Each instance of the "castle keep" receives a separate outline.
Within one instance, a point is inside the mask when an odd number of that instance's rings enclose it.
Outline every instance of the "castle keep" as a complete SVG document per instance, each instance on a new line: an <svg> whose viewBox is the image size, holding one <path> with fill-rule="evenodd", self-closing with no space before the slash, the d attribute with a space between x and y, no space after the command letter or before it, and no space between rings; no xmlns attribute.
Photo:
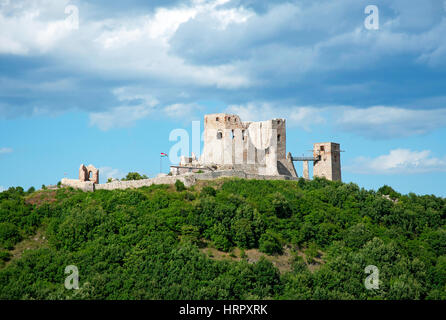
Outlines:
<svg viewBox="0 0 446 320"><path fill-rule="evenodd" d="M220 113L207 115L204 119L204 151L198 160L193 153L192 157L182 157L179 166L172 166L170 171L174 174L180 174L186 172L190 169L198 168L205 171L226 170L242 171L249 174L268 175L283 175L297 177L290 155L286 155L286 119L276 119L258 122L242 122L239 116L228 114Z"/></svg>
<svg viewBox="0 0 446 320"><path fill-rule="evenodd" d="M325 177L327 180L340 181L341 175L340 144L331 142L313 144L313 155L306 157L293 157L286 149L286 119L275 119L257 122L247 121L242 121L238 115L222 113L204 115L204 146L203 153L198 157L193 153L189 156L182 155L180 164L171 166L169 175L161 173L155 178L132 181L122 181L116 180L109 183L99 184L99 170L91 165L87 166L81 165L79 172L79 180L69 179L62 179L62 185L74 187L87 191L102 189L110 190L117 189L135 188L157 184L172 184L179 180L187 186L191 186L199 180L210 180L222 177L236 177L252 179L297 180L298 176L293 163L299 161L303 162L303 178L310 179L309 163L313 161L313 177Z"/></svg>

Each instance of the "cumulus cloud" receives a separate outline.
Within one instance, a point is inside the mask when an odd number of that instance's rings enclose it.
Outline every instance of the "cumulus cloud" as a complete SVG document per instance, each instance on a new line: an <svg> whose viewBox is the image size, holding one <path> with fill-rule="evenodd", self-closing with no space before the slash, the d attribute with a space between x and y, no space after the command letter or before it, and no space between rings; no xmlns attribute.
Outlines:
<svg viewBox="0 0 446 320"><path fill-rule="evenodd" d="M109 178L120 179L124 177L126 175L119 169L113 168L111 167L105 166L99 168L101 183L105 183Z"/></svg>
<svg viewBox="0 0 446 320"><path fill-rule="evenodd" d="M312 126L319 124L333 125L336 131L351 132L364 137L372 139L389 139L406 137L429 133L437 129L446 127L446 109L413 109L389 106L376 106L365 108L350 106L340 106L334 105L313 107L315 106L283 106L279 103L252 102L242 105L230 105L225 111L240 115L242 119L256 121L275 118L286 118L289 126L299 127L307 131L311 131ZM331 122L326 122L328 118Z"/></svg>
<svg viewBox="0 0 446 320"><path fill-rule="evenodd" d="M409 149L394 149L389 152L389 154L379 156L375 158L363 157L356 158L351 164L346 166L345 170L356 173L363 174L416 174L434 172L446 172L446 158L441 158L433 157L430 150L417 151L413 151Z"/></svg>
<svg viewBox="0 0 446 320"><path fill-rule="evenodd" d="M190 104L177 103L175 104L169 105L165 107L163 111L168 117L178 119L182 119L188 121L194 118L195 112L203 110L203 107L199 105L194 103Z"/></svg>
<svg viewBox="0 0 446 320"><path fill-rule="evenodd" d="M385 106L373 106L375 107L364 108L342 107L338 108L338 118L335 120L338 127L343 130L353 132L371 138L398 138L427 133L439 128L446 127L446 109L423 110L419 109L409 109Z"/></svg>
<svg viewBox="0 0 446 320"><path fill-rule="evenodd" d="M102 112L94 112L89 114L90 121L90 125L99 127L100 130L106 131L115 128L125 128L133 126L135 122L150 115L154 108L158 103L158 101L149 95L136 92L134 88L129 88L124 87L113 90L114 94L120 102L124 102L124 105L118 106Z"/></svg>
<svg viewBox="0 0 446 320"><path fill-rule="evenodd" d="M310 126L313 124L325 123L325 119L323 116L321 109L309 106L294 106L286 108L276 106L275 104L267 103L250 103L243 105L230 105L225 111L239 115L243 121L259 121L267 119L280 118L286 118L288 125L300 127L310 132Z"/></svg>
<svg viewBox="0 0 446 320"><path fill-rule="evenodd" d="M151 107L144 105L137 106L121 106L113 108L111 110L103 112L93 113L90 114L90 125L94 126L98 126L101 130L105 131L109 130L113 128L126 128L130 127L134 125L136 121L142 119L146 117L151 113L152 109Z"/></svg>
<svg viewBox="0 0 446 320"><path fill-rule="evenodd" d="M4 148L0 148L0 155L2 154L6 154L14 152L13 151L13 149L12 148L2 147Z"/></svg>
<svg viewBox="0 0 446 320"><path fill-rule="evenodd" d="M191 109L198 101L207 99L227 103L233 110L250 110L249 101L265 101L264 114L286 115L289 121L310 130L304 121L311 118L313 123L323 123L329 112L323 108L328 105L357 105L364 109L363 100L369 104L400 105L401 96L411 92L410 98L425 99L443 94L437 83L443 79L446 56L446 18L440 1L397 0L390 3L377 0L382 16L380 29L374 33L364 29L364 3L356 0L257 1L241 0L130 1L131 5L84 1L75 2L79 9L79 28L74 28L65 8L72 3L67 0L2 0L0 4L0 54L5 66L0 79L0 116L32 115L77 109L90 112L90 123L106 130L115 127L126 127L149 115L154 106L146 103L116 103L117 96L114 87L130 85L142 88L158 101L164 115L169 116L181 109ZM427 132L443 125L437 117L428 127L409 126L406 133L396 133L401 136ZM399 78L385 76L389 69L405 78L423 77L423 85L430 90L419 90L420 81L403 81ZM346 115L339 123L340 127L353 132L360 131ZM402 127L388 123L384 132L389 136ZM442 115L442 111L431 111L429 118ZM417 114L405 111L410 123ZM274 101L282 100L287 102L277 109ZM181 99L181 92L187 92L187 99ZM369 112L381 112L377 107Z"/></svg>

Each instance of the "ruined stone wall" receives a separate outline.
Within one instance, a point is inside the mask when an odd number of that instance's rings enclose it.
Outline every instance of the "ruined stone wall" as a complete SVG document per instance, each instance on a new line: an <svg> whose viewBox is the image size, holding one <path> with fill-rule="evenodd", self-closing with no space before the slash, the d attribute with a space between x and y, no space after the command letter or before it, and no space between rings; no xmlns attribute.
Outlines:
<svg viewBox="0 0 446 320"><path fill-rule="evenodd" d="M63 178L61 181L61 185L63 186L72 187L77 189L81 189L83 191L93 191L95 190L95 186L94 182L90 181L82 181L75 179L69 179Z"/></svg>
<svg viewBox="0 0 446 320"><path fill-rule="evenodd" d="M167 176L159 177L148 179L137 180L125 181L115 181L108 183L95 185L95 190L113 190L118 189L139 188L145 186L149 186L155 184L174 184L178 180L184 183L184 185L188 187L194 184L195 180L192 175L183 175L179 176Z"/></svg>
<svg viewBox="0 0 446 320"><path fill-rule="evenodd" d="M250 174L243 171L231 170L228 171L218 171L202 173L191 173L179 176L167 176L148 179L128 181L116 181L104 184L95 184L89 181L85 182L82 182L78 180L64 179L61 182L63 186L71 187L80 189L84 191L107 190L113 190L133 188L139 188L141 187L159 184L174 184L179 179L186 187L190 187L200 180L212 180L224 177L235 177L248 179L267 180L297 180L297 178L288 176L278 175L267 176L267 175Z"/></svg>
<svg viewBox="0 0 446 320"><path fill-rule="evenodd" d="M205 115L204 147L203 154L199 161L199 163L205 166L216 166L221 169L241 169L253 174L272 175L281 175L280 166L286 169L281 171L293 175L295 172L293 162L287 161L286 154L286 121L283 119L276 119L258 122L242 122L239 116L228 114L221 113Z"/></svg>

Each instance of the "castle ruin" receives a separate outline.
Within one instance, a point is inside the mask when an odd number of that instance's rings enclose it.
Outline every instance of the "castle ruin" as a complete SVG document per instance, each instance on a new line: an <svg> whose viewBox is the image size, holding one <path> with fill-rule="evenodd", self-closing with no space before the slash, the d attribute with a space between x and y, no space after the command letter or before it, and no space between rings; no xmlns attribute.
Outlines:
<svg viewBox="0 0 446 320"><path fill-rule="evenodd" d="M179 165L171 165L171 174L180 175L187 172L212 171L225 171L229 170L240 171L250 174L266 176L286 176L294 178L298 178L293 161L303 161L303 177L309 180L309 161L313 162L313 177L323 177L329 180L341 181L340 151L340 145L332 142L313 144L313 157L293 157L290 152L286 152L286 119L274 119L260 122L242 121L238 115L219 113L205 115L204 122L204 151L198 159L194 153L190 157L182 156Z"/></svg>
<svg viewBox="0 0 446 320"><path fill-rule="evenodd" d="M303 179L310 179L309 168L309 162L313 162L313 176L325 178L334 181L341 181L341 175L340 144L331 142L313 144L313 155L308 157L293 157L286 149L286 119L275 119L257 122L247 121L242 121L238 115L222 113L204 115L204 147L203 152L198 158L194 153L190 156L182 155L180 164L171 166L169 175L161 173L155 178L132 181L113 181L109 183L99 184L99 170L92 165L86 166L82 164L79 169L79 180L69 179L62 179L62 185L78 188L85 191L122 189L149 186L153 184L173 184L178 180L182 181L186 186L191 186L199 180L210 180L222 177L235 177L251 179L272 180L297 180L298 176L293 163L299 161L303 162Z"/></svg>

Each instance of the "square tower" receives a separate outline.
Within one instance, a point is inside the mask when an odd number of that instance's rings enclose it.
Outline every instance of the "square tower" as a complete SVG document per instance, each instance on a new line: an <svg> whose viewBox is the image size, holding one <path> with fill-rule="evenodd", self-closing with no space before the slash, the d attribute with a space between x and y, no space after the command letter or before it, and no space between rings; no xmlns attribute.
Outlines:
<svg viewBox="0 0 446 320"><path fill-rule="evenodd" d="M341 172L340 149L340 144L331 142L325 143L315 143L313 149L313 154L315 158L319 158L320 160L314 161L313 174L314 177L324 177L328 180L337 181L341 181Z"/></svg>

